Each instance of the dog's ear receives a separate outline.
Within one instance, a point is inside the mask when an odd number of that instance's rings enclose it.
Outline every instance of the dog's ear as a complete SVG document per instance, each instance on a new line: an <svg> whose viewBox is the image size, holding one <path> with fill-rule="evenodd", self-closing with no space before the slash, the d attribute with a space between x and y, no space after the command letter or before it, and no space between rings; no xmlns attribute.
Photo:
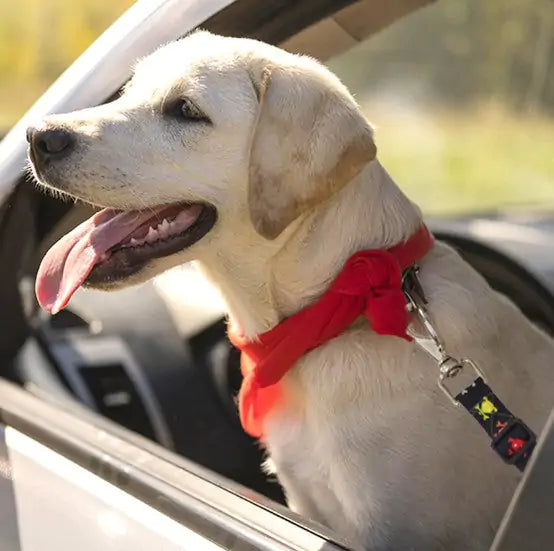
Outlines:
<svg viewBox="0 0 554 551"><path fill-rule="evenodd" d="M324 77L289 68L276 66L264 68L258 78L250 75L260 103L258 120L253 135L250 155L248 201L251 219L257 231L267 239L274 239L303 212L322 201L341 188L361 171L365 164L375 158L376 152L372 128L361 114L354 101L342 85L326 86Z"/></svg>

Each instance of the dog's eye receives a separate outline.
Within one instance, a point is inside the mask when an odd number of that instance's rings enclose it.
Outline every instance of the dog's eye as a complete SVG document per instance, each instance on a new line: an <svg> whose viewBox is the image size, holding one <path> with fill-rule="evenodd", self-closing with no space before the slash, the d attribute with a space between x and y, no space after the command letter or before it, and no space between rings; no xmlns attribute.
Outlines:
<svg viewBox="0 0 554 551"><path fill-rule="evenodd" d="M177 101L166 110L166 113L177 118L188 121L211 122L209 118L188 98L184 98Z"/></svg>
<svg viewBox="0 0 554 551"><path fill-rule="evenodd" d="M180 101L180 112L181 116L187 119L201 119L206 117L191 100L186 98Z"/></svg>

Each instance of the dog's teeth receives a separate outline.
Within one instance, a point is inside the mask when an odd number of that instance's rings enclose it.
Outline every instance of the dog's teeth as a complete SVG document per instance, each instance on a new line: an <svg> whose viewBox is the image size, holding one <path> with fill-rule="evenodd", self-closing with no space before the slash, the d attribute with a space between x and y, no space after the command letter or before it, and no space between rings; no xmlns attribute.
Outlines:
<svg viewBox="0 0 554 551"><path fill-rule="evenodd" d="M150 243L157 240L159 237L159 235L157 231L152 227L150 227L148 233L146 237L146 241Z"/></svg>
<svg viewBox="0 0 554 551"><path fill-rule="evenodd" d="M137 238L132 238L130 241L130 245L132 246L136 246L140 244L139 240L135 239Z"/></svg>
<svg viewBox="0 0 554 551"><path fill-rule="evenodd" d="M158 225L157 230L161 235L162 236L167 236L169 232L170 228L170 226L167 220L168 219L164 219L162 223Z"/></svg>

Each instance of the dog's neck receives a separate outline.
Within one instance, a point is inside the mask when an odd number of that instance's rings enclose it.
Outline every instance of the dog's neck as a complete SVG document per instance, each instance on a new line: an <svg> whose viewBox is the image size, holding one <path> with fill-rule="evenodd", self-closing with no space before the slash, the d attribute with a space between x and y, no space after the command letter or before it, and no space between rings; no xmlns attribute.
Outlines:
<svg viewBox="0 0 554 551"><path fill-rule="evenodd" d="M295 222L276 241L268 241L246 228L239 229L243 247L237 251L236 233L212 255L201 260L201 265L205 273L219 288L227 305L232 322L249 338L268 330L284 318L300 310L322 294L340 271L347 259L356 251L367 249L386 249L404 240L417 230L422 221L420 211L400 190L378 161L373 161L339 193Z"/></svg>

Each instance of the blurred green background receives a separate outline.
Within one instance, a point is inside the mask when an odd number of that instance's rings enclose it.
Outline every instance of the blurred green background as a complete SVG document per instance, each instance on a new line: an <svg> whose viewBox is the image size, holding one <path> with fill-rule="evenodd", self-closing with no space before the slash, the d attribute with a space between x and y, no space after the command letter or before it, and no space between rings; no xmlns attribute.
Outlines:
<svg viewBox="0 0 554 551"><path fill-rule="evenodd" d="M0 132L7 130L59 75L120 15L135 2L133 0L0 0Z"/></svg>
<svg viewBox="0 0 554 551"><path fill-rule="evenodd" d="M428 212L443 213L474 211L512 207L554 210L554 2L549 0L440 0L434 4L407 17L328 63L355 94L370 120L375 124L380 158L404 190ZM133 0L0 0L0 132L9 128L55 78L120 14L132 4Z"/></svg>

